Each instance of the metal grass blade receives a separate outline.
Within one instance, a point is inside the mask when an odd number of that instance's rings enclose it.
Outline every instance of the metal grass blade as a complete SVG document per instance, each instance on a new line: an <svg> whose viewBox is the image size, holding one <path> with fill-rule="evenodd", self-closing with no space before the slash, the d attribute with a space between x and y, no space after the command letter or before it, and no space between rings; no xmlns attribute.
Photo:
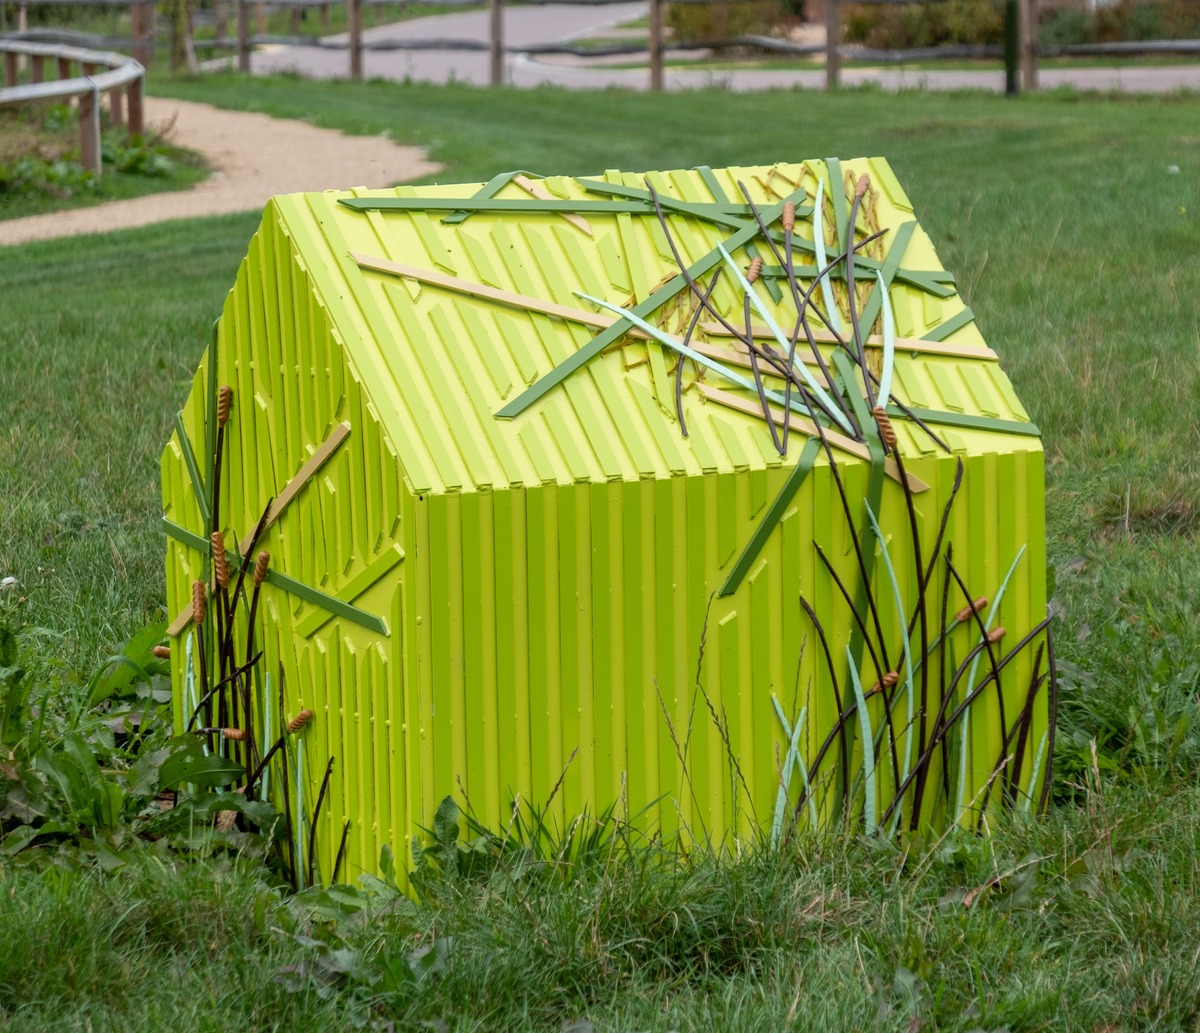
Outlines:
<svg viewBox="0 0 1200 1033"><path fill-rule="evenodd" d="M786 353L791 352L791 342L789 336L785 335L751 284L722 245L718 245L717 249L745 292L753 306L776 339L781 349ZM830 417L853 437L857 435L852 425L842 414L840 409L802 363L793 363L793 368L801 377L810 391Z"/></svg>
<svg viewBox="0 0 1200 1033"><path fill-rule="evenodd" d="M271 687L271 673L263 673L264 687L260 695L260 707L262 734L261 743L266 744L273 743L275 738L271 721L272 709L269 701L273 698ZM260 791L262 799L270 800L270 788L269 783L270 773L268 769L263 768L260 778Z"/></svg>
<svg viewBox="0 0 1200 1033"><path fill-rule="evenodd" d="M962 807L966 790L967 764L970 724L970 713L967 709L961 716L958 783L955 796L954 820L958 821L962 816ZM1007 572L990 607L984 626L984 634L981 638L986 641L986 634L1000 610L1000 605L1008 585L1026 549L1026 545L1022 545ZM964 692L964 698L970 695L973 690L979 662L982 654L977 652L970 667Z"/></svg>
<svg viewBox="0 0 1200 1033"><path fill-rule="evenodd" d="M630 311L607 301L576 291L577 296L623 317L664 345L757 395L760 391L753 381L742 376L723 364L694 350L678 339L643 320ZM763 389L762 395L772 402L783 405L812 419L818 418L804 398L788 398L776 391Z"/></svg>
<svg viewBox="0 0 1200 1033"><path fill-rule="evenodd" d="M878 403L886 408L890 393L894 364L895 342L895 323L888 288L882 273L878 270L876 274L882 301L882 363L878 389Z"/></svg>
<svg viewBox="0 0 1200 1033"><path fill-rule="evenodd" d="M876 830L876 787L872 725L851 649L846 645L847 662L855 695L863 749L864 809L864 823L866 834L871 836Z"/></svg>
<svg viewBox="0 0 1200 1033"><path fill-rule="evenodd" d="M784 758L781 782L772 823L771 842L773 847L777 847L781 838L783 820L789 792L792 768L799 768L813 829L817 828L817 815L806 768L800 750L799 744L807 712L807 707L801 708L795 727L790 727L778 699L773 694L771 698L777 716L788 740L788 749Z"/></svg>
<svg viewBox="0 0 1200 1033"><path fill-rule="evenodd" d="M1038 782L1050 731L1046 731L1041 738L1038 750L1031 773L1028 790L1024 795L1022 806L1023 812L1028 813Z"/></svg>
<svg viewBox="0 0 1200 1033"><path fill-rule="evenodd" d="M909 641L905 639L902 643L906 701L906 723L904 757L897 787L907 779L911 766L914 715L914 691ZM904 613L902 596L884 536L869 501L864 499L864 507L873 530L879 543L885 570L892 589L896 610L896 620L902 635L907 634L907 626ZM892 831L900 820L901 808L896 806Z"/></svg>
<svg viewBox="0 0 1200 1033"><path fill-rule="evenodd" d="M841 332L840 320L831 285L824 239L823 210L824 179L819 179L813 210L813 238L816 266L819 271L825 270L825 274L820 277L820 286L828 317L832 330L837 333Z"/></svg>

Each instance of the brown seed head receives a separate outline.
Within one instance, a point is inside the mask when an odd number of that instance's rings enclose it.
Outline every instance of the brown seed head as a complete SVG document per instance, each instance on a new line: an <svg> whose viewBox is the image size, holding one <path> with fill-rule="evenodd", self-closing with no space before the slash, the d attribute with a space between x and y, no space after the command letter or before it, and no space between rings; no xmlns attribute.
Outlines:
<svg viewBox="0 0 1200 1033"><path fill-rule="evenodd" d="M225 550L223 533L219 531L213 531L210 538L215 577L218 584L223 588L227 587L230 579L230 573Z"/></svg>
<svg viewBox="0 0 1200 1033"><path fill-rule="evenodd" d="M268 551L264 550L258 553L253 575L255 586L261 585L266 578L270 557Z"/></svg>
<svg viewBox="0 0 1200 1033"><path fill-rule="evenodd" d="M313 712L308 709L302 709L286 726L287 733L292 734L304 727L314 716Z"/></svg>
<svg viewBox="0 0 1200 1033"><path fill-rule="evenodd" d="M872 412L880 432L881 437L888 447L894 449L897 444L897 436L886 410L878 405L873 408Z"/></svg>
<svg viewBox="0 0 1200 1033"><path fill-rule="evenodd" d="M218 426L224 427L229 417L233 392L231 386L225 385L220 388L218 396L217 411Z"/></svg>
<svg viewBox="0 0 1200 1033"><path fill-rule="evenodd" d="M171 654L170 646L158 645L153 648L152 652L154 656L160 659L169 659Z"/></svg>
<svg viewBox="0 0 1200 1033"><path fill-rule="evenodd" d="M869 187L869 178L867 174L864 174L858 179L855 190L855 197L860 198L864 196Z"/></svg>
<svg viewBox="0 0 1200 1033"><path fill-rule="evenodd" d="M965 607L958 612L956 616L956 621L960 623L969 620L972 614L981 612L988 605L988 601L986 597L977 597L970 605Z"/></svg>
<svg viewBox="0 0 1200 1033"><path fill-rule="evenodd" d="M763 265L763 261L761 257L755 257L750 264L747 273L747 280L751 283L755 282L761 273Z"/></svg>
<svg viewBox="0 0 1200 1033"><path fill-rule="evenodd" d="M205 615L205 606L206 594L204 582L200 580L196 580L193 585L192 614L194 623L198 627L203 624Z"/></svg>
<svg viewBox="0 0 1200 1033"><path fill-rule="evenodd" d="M899 680L899 674L894 671L889 671L883 675L881 681L877 681L866 695L868 696L894 686Z"/></svg>
<svg viewBox="0 0 1200 1033"><path fill-rule="evenodd" d="M795 224L795 207L794 203L789 201L784 204L781 217L781 223L785 232L791 232Z"/></svg>
<svg viewBox="0 0 1200 1033"><path fill-rule="evenodd" d="M243 729L231 727L220 729L224 738L234 741L244 741L246 738L246 731Z"/></svg>
<svg viewBox="0 0 1200 1033"><path fill-rule="evenodd" d="M990 631L987 636L988 642L993 644L999 642L1006 634L1006 628L999 626Z"/></svg>

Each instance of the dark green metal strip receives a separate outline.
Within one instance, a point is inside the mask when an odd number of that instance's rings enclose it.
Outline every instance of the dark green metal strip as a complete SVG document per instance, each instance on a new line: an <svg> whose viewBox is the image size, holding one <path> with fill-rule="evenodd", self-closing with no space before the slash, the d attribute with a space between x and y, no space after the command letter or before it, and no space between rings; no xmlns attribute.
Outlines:
<svg viewBox="0 0 1200 1033"><path fill-rule="evenodd" d="M745 202L731 201L719 192L712 203L684 201L659 194L659 203L664 210L673 211L707 221L738 229L745 225L746 221L753 218L753 210ZM653 199L647 190L622 184L614 184L602 181L579 179L578 184L590 192L623 198L629 201L643 201L653 212ZM803 216L811 213L811 206L797 206L797 214Z"/></svg>
<svg viewBox="0 0 1200 1033"><path fill-rule="evenodd" d="M285 591L334 614L384 636L389 635L387 627L382 619L357 608L326 593L320 591L276 571L268 571L267 581Z"/></svg>
<svg viewBox="0 0 1200 1033"><path fill-rule="evenodd" d="M1035 437L1041 437L1039 428L1034 423L1008 420L985 416L909 407L908 411L924 422L960 427L965 429L1000 432ZM888 416L903 418L908 414L895 405L888 405Z"/></svg>
<svg viewBox="0 0 1200 1033"><path fill-rule="evenodd" d="M935 328L922 334L923 339L936 342L942 341L956 331L972 322L975 318L972 310L968 306Z"/></svg>
<svg viewBox="0 0 1200 1033"><path fill-rule="evenodd" d="M813 466L821 448L820 439L814 436L806 442L797 462L777 496L759 523L718 593L721 598L736 593L750 569L756 561L775 528L779 524L800 487Z"/></svg>
<svg viewBox="0 0 1200 1033"><path fill-rule="evenodd" d="M312 587L274 570L268 570L266 581L282 590L317 606L337 616L343 617L369 630L385 636L389 634L387 627L382 619ZM164 518L164 527L169 536L205 554L210 550L208 540ZM227 551L227 558L234 568L240 570L242 564L241 557L235 552Z"/></svg>
<svg viewBox="0 0 1200 1033"><path fill-rule="evenodd" d="M496 418L509 419L514 418L577 370L626 333L632 326L627 319L619 319L581 348L573 355L536 382L496 413ZM645 319L686 286L686 278L680 273L632 309L635 315ZM688 268L688 275L695 279L703 275L723 261L720 252L715 248ZM722 243L726 251L732 252L754 237L758 231L757 224L750 223ZM769 226L777 220L782 210L781 203L763 211L763 220ZM804 190L798 190L787 201L804 195Z"/></svg>
<svg viewBox="0 0 1200 1033"><path fill-rule="evenodd" d="M711 167L703 165L696 168L715 202L720 203L727 201L727 196ZM779 303L782 299L782 292L779 286L772 280L768 280L764 278L763 282L774 302ZM748 243L744 249L751 260L759 256L758 247L752 243Z"/></svg>
<svg viewBox="0 0 1200 1033"><path fill-rule="evenodd" d="M880 270L884 281L883 289L890 289L899 269L902 258L917 225L916 221L910 221L900 225L896 230L891 246ZM859 324L865 335L870 333L882 305L883 294L880 285L876 282L861 311Z"/></svg>
<svg viewBox="0 0 1200 1033"><path fill-rule="evenodd" d="M502 188L511 182L518 174L523 174L520 169L496 175L479 189L472 198L477 200L493 198ZM460 209L442 219L442 225L454 225L462 223L473 213Z"/></svg>
<svg viewBox="0 0 1200 1033"><path fill-rule="evenodd" d="M940 271L915 271L901 268L896 270L894 281L908 284L943 299L951 298L957 293L953 286L955 281L951 275L948 280L942 279L943 275ZM855 265L856 275L869 274L882 267L882 263L856 255ZM779 265L764 265L760 275L769 282L786 277L786 271ZM819 271L815 265L796 265L794 271L798 279L813 279ZM826 274L830 280L845 280L844 270L841 265ZM796 238L794 242L799 250L813 251L813 243Z"/></svg>
<svg viewBox="0 0 1200 1033"><path fill-rule="evenodd" d="M174 421L184 460L205 526L209 526L211 519L211 508L193 449L182 420L182 412L176 412Z"/></svg>
<svg viewBox="0 0 1200 1033"><path fill-rule="evenodd" d="M844 254L849 240L848 231L849 214L843 175L839 158L828 158L824 160L827 168L827 190L834 208L838 250Z"/></svg>
<svg viewBox="0 0 1200 1033"><path fill-rule="evenodd" d="M714 199L714 204L686 202L660 195L658 199L661 207L666 211L672 211L737 229L742 228L753 215L749 205L730 203L709 168L709 178L705 182ZM648 190L623 185L591 180L579 180L580 185L593 192L644 200L653 207L653 199ZM763 281L767 291L777 304L782 300L782 292L777 283ZM759 251L754 242L745 244L745 252L751 260L759 257ZM736 208L740 215L732 217L722 214Z"/></svg>
<svg viewBox="0 0 1200 1033"><path fill-rule="evenodd" d="M441 211L454 212L463 211L467 213L484 212L537 214L545 213L588 214L635 214L644 215L654 210L649 201L592 201L567 199L513 198L456 199L452 198L409 197L390 198L341 198L338 203L357 211L403 212L416 211L436 212ZM738 206L726 206L734 214Z"/></svg>

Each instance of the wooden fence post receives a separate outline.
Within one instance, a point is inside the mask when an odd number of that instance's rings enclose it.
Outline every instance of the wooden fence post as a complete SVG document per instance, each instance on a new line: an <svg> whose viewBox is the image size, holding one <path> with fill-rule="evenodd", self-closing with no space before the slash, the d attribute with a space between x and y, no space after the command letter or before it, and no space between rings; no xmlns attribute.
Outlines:
<svg viewBox="0 0 1200 1033"><path fill-rule="evenodd" d="M28 31L28 14L26 4L20 4L17 10L17 21L16 25L18 33L24 33ZM23 71L26 63L23 55L18 58L18 69Z"/></svg>
<svg viewBox="0 0 1200 1033"><path fill-rule="evenodd" d="M125 88L118 87L109 91L110 117L111 124L114 126L121 126L125 124Z"/></svg>
<svg viewBox="0 0 1200 1033"><path fill-rule="evenodd" d="M349 26L350 78L354 81L361 81L363 77L362 22L362 9L361 0L347 0L347 10Z"/></svg>
<svg viewBox="0 0 1200 1033"><path fill-rule="evenodd" d="M217 39L223 39L227 37L228 27L228 16L226 0L214 0L213 6L214 30Z"/></svg>
<svg viewBox="0 0 1200 1033"><path fill-rule="evenodd" d="M45 76L44 72L45 60L44 55L36 54L31 56L30 62L31 72L31 79L33 83L40 83L44 82Z"/></svg>
<svg viewBox="0 0 1200 1033"><path fill-rule="evenodd" d="M1036 90L1038 86L1038 66L1037 59L1038 33L1037 0L1023 0L1020 4L1021 18L1021 67L1023 88L1028 91Z"/></svg>
<svg viewBox="0 0 1200 1033"><path fill-rule="evenodd" d="M129 83L127 95L128 119L128 129L131 134L140 135L144 133L143 78L139 77Z"/></svg>
<svg viewBox="0 0 1200 1033"><path fill-rule="evenodd" d="M18 80L18 54L11 52L6 52L4 56L5 74L5 86L10 87L16 85Z"/></svg>
<svg viewBox="0 0 1200 1033"><path fill-rule="evenodd" d="M135 59L144 66L148 66L152 56L152 51L147 44L150 38L149 25L145 0L133 0L130 5L131 32L134 40L133 50Z"/></svg>
<svg viewBox="0 0 1200 1033"><path fill-rule="evenodd" d="M79 114L81 137L81 165L99 174L101 169L99 102L98 91L94 89L79 95Z"/></svg>
<svg viewBox="0 0 1200 1033"><path fill-rule="evenodd" d="M836 89L840 84L841 58L839 47L841 26L838 0L824 0L825 6L825 16L827 40L826 45L826 90Z"/></svg>
<svg viewBox="0 0 1200 1033"><path fill-rule="evenodd" d="M493 87L503 85L504 81L504 31L503 0L489 0L490 50L490 83Z"/></svg>
<svg viewBox="0 0 1200 1033"><path fill-rule="evenodd" d="M655 91L662 91L664 87L663 49L664 29L664 5L663 0L650 0L650 26L649 49L650 75L650 90Z"/></svg>
<svg viewBox="0 0 1200 1033"><path fill-rule="evenodd" d="M237 32L237 50L238 70L243 73L249 73L251 69L250 61L249 28L249 0L236 0Z"/></svg>

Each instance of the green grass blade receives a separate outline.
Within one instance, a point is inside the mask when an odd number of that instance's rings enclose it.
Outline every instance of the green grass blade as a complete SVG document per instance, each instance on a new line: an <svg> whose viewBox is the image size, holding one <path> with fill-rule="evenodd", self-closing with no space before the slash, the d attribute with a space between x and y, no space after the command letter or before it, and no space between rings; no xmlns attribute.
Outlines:
<svg viewBox="0 0 1200 1033"><path fill-rule="evenodd" d="M970 725L970 707L962 713L960 729L959 769L954 811L954 822L962 819L964 801L966 797L967 759ZM1026 546L1022 545L1007 572L988 611L981 643L990 629L993 622L1000 610L1000 605L1015 570L1026 550ZM978 668L982 656L982 651L976 655L971 664L963 694L964 698L968 697L973 689Z"/></svg>
<svg viewBox="0 0 1200 1033"><path fill-rule="evenodd" d="M717 247L726 264L738 281L752 305L775 337L778 344L786 353L791 351L790 339L784 334L763 302L722 244ZM810 390L831 417L851 436L855 436L855 430L836 405L803 364L793 361L793 367L801 376Z"/></svg>
<svg viewBox="0 0 1200 1033"><path fill-rule="evenodd" d="M817 272L827 268L828 263L824 239L823 212L823 197L825 185L824 179L819 179L813 210L813 240ZM820 278L820 285L826 309L826 315L833 330L837 333L841 333L841 322L834 298L829 272Z"/></svg>
<svg viewBox="0 0 1200 1033"><path fill-rule="evenodd" d="M1021 805L1023 812L1028 812L1034 798L1048 740L1049 730L1046 730L1041 738L1027 790Z"/></svg>
<svg viewBox="0 0 1200 1033"><path fill-rule="evenodd" d="M864 823L866 834L871 835L876 831L877 825L876 785L874 759L874 737L872 726L860 680L851 649L847 645L846 650L849 672L855 695L863 749L863 758L862 771L864 783Z"/></svg>
<svg viewBox="0 0 1200 1033"><path fill-rule="evenodd" d="M881 271L877 271L876 274L882 302L882 362L878 393L879 404L886 407L890 392L894 365L895 343L895 322L888 287Z"/></svg>

